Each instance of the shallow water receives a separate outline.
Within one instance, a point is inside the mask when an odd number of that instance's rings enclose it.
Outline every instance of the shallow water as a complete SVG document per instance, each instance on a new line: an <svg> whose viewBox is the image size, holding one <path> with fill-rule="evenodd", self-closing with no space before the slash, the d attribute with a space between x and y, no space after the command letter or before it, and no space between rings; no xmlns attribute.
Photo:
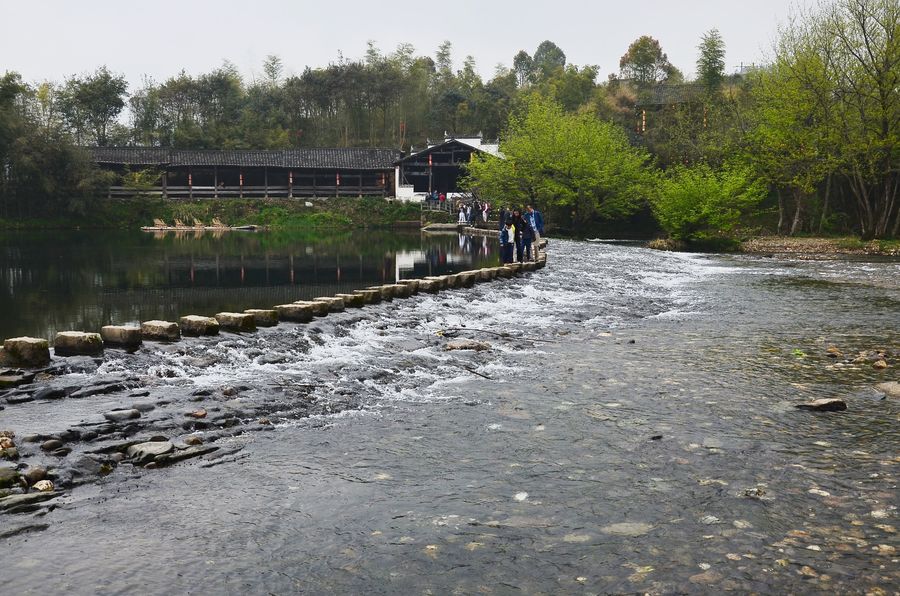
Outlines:
<svg viewBox="0 0 900 596"><path fill-rule="evenodd" d="M871 389L874 383L896 379L900 346L900 264L896 262L800 261L662 253L629 246L552 241L548 268L533 274L330 316L308 325L283 325L250 335L186 341L172 346L146 345L134 355L109 350L99 368L57 376L53 384L84 383L101 375L124 375L131 389L85 398L9 405L0 414L1 426L21 433L61 431L79 422L92 423L109 408L143 400L156 405L140 435L186 436L170 421L197 407L234 416L243 432L218 439L227 456L151 471L120 464L112 474L70 490L56 509L30 521L48 528L0 540L6 553L0 579L11 592L141 593L517 593L694 593L749 592L894 593L900 585L897 555L898 402ZM818 397L842 397L850 409L837 413L800 412L792 405ZM849 360L862 350L889 350L892 365L883 372ZM489 352L447 352L447 336L476 338L493 344ZM254 422L262 415L275 423L267 433ZM828 346L838 346L848 358L827 358ZM0 516L21 524L28 516Z"/></svg>

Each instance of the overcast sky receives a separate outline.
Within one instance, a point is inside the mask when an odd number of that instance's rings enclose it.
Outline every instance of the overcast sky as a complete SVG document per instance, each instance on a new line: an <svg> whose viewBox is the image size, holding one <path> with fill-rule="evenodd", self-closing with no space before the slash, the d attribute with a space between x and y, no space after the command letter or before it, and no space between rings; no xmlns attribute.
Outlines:
<svg viewBox="0 0 900 596"><path fill-rule="evenodd" d="M457 67L468 53L474 56L482 76L490 79L498 62L510 66L515 53L522 48L531 53L546 38L563 48L569 63L599 65L601 81L618 69L618 61L632 41L645 33L658 39L671 61L688 75L693 73L698 41L703 32L718 27L727 45L727 70L731 72L739 65L764 61L780 22L784 22L797 4L806 5L811 0L665 0L601 1L555 0L548 2L469 0L390 2L375 0L155 0L136 2L117 0L0 0L0 71L17 70L26 81L63 80L70 75L88 72L104 64L138 86L144 74L160 82L184 69L191 75L209 71L230 59L246 77L260 76L262 60L271 53L282 57L286 74L300 73L306 65L323 66L336 61L340 54L350 59L363 56L369 39L387 53L403 41L414 44L418 54L433 55L441 40L451 40Z"/></svg>

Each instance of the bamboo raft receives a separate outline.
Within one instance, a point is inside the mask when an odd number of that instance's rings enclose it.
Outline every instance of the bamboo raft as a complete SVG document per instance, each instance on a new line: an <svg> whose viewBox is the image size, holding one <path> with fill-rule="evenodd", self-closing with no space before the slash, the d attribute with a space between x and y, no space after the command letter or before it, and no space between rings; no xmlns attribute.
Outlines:
<svg viewBox="0 0 900 596"><path fill-rule="evenodd" d="M228 226L223 223L217 218L212 219L211 224L207 225L195 218L192 225L188 225L184 223L179 219L174 219L174 225L169 225L164 221L158 218L153 221L153 226L145 226L141 227L142 231L150 232L171 231L255 231L263 228L256 225Z"/></svg>

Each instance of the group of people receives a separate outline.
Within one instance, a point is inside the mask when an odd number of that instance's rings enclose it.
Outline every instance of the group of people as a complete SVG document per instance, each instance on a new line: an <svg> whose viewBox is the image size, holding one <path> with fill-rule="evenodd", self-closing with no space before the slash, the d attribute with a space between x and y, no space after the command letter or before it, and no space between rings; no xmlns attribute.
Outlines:
<svg viewBox="0 0 900 596"><path fill-rule="evenodd" d="M506 208L501 209L499 216L501 259L502 263L512 263L515 256L515 261L520 262L524 260L538 260L538 244L544 229L544 224L542 214L528 204L524 213L517 209L511 211Z"/></svg>
<svg viewBox="0 0 900 596"><path fill-rule="evenodd" d="M473 225L480 221L487 222L490 214L490 204L485 201L480 203L477 199L468 204L460 204L458 214L458 224L464 224Z"/></svg>

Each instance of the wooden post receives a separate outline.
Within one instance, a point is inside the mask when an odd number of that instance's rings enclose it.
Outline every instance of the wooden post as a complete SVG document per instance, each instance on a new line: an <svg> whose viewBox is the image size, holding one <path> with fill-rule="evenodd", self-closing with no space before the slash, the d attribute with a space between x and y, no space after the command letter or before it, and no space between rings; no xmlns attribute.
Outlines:
<svg viewBox="0 0 900 596"><path fill-rule="evenodd" d="M163 170L161 184L162 182L162 193L164 199L168 199L167 187L168 170L164 171Z"/></svg>
<svg viewBox="0 0 900 596"><path fill-rule="evenodd" d="M341 182L339 170L336 173L336 185L335 196L339 198L339 194Z"/></svg>
<svg viewBox="0 0 900 596"><path fill-rule="evenodd" d="M317 197L316 182L317 174L317 170L313 168L313 197Z"/></svg>
<svg viewBox="0 0 900 596"><path fill-rule="evenodd" d="M269 198L268 189L268 169L266 165L264 168L264 196L267 200Z"/></svg>
<svg viewBox="0 0 900 596"><path fill-rule="evenodd" d="M214 166L214 196L217 200L218 196L218 183L217 166Z"/></svg>
<svg viewBox="0 0 900 596"><path fill-rule="evenodd" d="M244 179L243 170L241 167L239 170L239 197L243 199L243 191Z"/></svg>
<svg viewBox="0 0 900 596"><path fill-rule="evenodd" d="M293 171L289 169L288 190L288 198L293 198Z"/></svg>
<svg viewBox="0 0 900 596"><path fill-rule="evenodd" d="M362 195L362 185L363 175L360 171L359 176L359 187L358 185L359 192L359 196L361 199Z"/></svg>
<svg viewBox="0 0 900 596"><path fill-rule="evenodd" d="M188 168L188 181L189 193L189 197L192 201L193 198L192 183L192 168L190 165Z"/></svg>

